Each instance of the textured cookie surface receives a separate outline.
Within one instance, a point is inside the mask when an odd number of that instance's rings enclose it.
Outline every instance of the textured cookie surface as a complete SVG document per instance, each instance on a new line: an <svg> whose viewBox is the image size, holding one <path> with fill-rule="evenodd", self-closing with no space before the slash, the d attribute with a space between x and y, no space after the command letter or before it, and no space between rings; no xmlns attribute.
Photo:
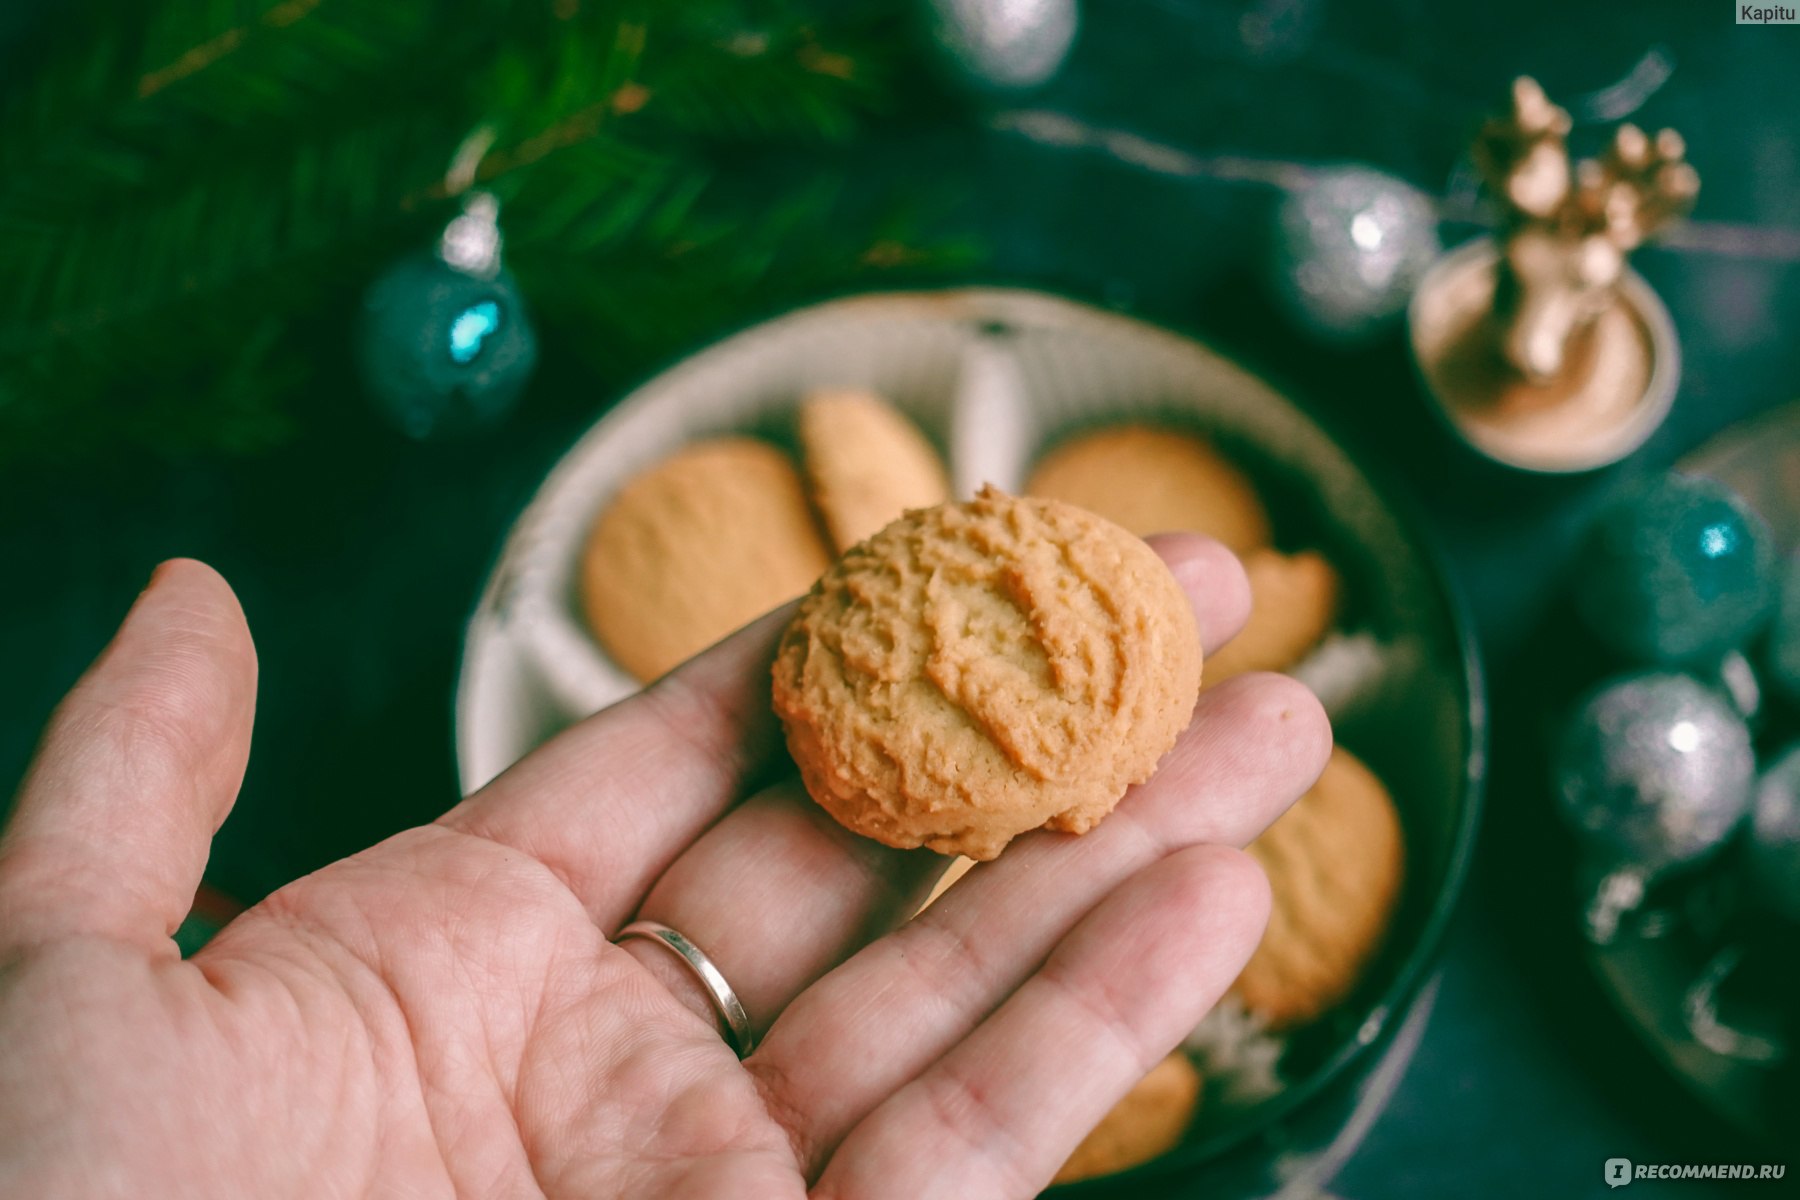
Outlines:
<svg viewBox="0 0 1800 1200"><path fill-rule="evenodd" d="M1270 541L1270 523L1262 501L1245 475L1202 440L1179 432L1127 424L1076 437L1051 452L1034 469L1024 489L1028 494L1062 500L1094 512L1141 536L1162 532L1195 532L1212 536L1240 554Z"/></svg>
<svg viewBox="0 0 1800 1200"><path fill-rule="evenodd" d="M649 681L766 611L805 592L829 563L829 555L814 523L796 471L776 448L749 438L721 438L693 444L629 480L595 522L582 562L581 595L588 623L613 660L640 680Z"/></svg>
<svg viewBox="0 0 1800 1200"><path fill-rule="evenodd" d="M1143 1164L1171 1150L1180 1140L1198 1104L1202 1083L1198 1070L1179 1052L1169 1055L1127 1094L1080 1144L1052 1181L1061 1184L1118 1172Z"/></svg>
<svg viewBox="0 0 1800 1200"><path fill-rule="evenodd" d="M849 829L896 847L923 847L990 860L1017 834L1043 826L1080 834L1109 813L1129 785L1147 779L1190 718L1200 674L1200 649L1191 607L1167 567L1142 540L1085 511L1058 502L1012 497L989 488L971 502L915 511L851 550L819 580L783 637L773 671L773 700L811 796Z"/></svg>
<svg viewBox="0 0 1800 1200"><path fill-rule="evenodd" d="M922 433L899 411L872 393L856 391L823 391L810 395L799 411L798 428L804 468L813 498L834 546L840 552L870 536L908 510L933 506L949 499L949 483L941 459Z"/></svg>
<svg viewBox="0 0 1800 1200"><path fill-rule="evenodd" d="M1266 548L1245 553L1243 560L1252 596L1252 612L1245 626L1236 637L1208 657L1206 683L1209 687L1246 671L1283 671L1300 661L1330 630L1339 606L1339 579L1331 564L1314 551L1303 551L1291 556Z"/></svg>
<svg viewBox="0 0 1800 1200"><path fill-rule="evenodd" d="M1399 895L1403 873L1403 844L1398 817L1386 788L1356 757L1337 748L1316 785L1248 848L1269 875L1272 894L1271 915L1263 939L1234 987L1248 1009L1276 1028L1286 1028L1312 1020L1347 995L1378 946Z"/></svg>

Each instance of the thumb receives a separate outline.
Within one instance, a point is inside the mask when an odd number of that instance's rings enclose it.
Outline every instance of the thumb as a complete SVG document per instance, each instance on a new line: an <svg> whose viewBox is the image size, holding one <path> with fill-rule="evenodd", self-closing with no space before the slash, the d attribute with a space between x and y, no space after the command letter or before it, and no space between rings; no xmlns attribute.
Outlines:
<svg viewBox="0 0 1800 1200"><path fill-rule="evenodd" d="M174 953L169 937L187 912L205 865L212 836L230 809L248 761L257 674L255 650L240 607L228 584L209 567L187 559L160 565L111 643L57 708L26 777L0 848L0 944L17 950L69 935L91 935L138 943L158 953Z"/></svg>

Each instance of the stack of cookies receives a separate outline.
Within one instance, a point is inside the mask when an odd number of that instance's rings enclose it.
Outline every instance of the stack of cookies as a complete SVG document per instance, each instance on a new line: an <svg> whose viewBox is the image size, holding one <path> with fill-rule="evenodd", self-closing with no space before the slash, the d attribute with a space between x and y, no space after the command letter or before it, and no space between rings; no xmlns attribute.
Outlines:
<svg viewBox="0 0 1800 1200"><path fill-rule="evenodd" d="M934 506L949 498L948 480L941 458L919 429L885 401L865 391L834 390L812 393L797 413L798 462L770 442L732 435L695 442L630 479L601 512L589 535L580 570L581 603L590 629L612 659L641 682L649 681L751 620L807 591L836 556L910 509Z"/></svg>

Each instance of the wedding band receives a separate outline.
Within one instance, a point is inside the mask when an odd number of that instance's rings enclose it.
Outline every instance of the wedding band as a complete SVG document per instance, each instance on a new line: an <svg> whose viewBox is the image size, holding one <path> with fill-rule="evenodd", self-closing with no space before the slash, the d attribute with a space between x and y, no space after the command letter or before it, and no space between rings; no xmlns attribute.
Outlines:
<svg viewBox="0 0 1800 1200"><path fill-rule="evenodd" d="M654 921L638 920L621 929L614 940L615 944L634 937L655 941L673 951L700 983L709 996L727 1031L726 1040L740 1060L747 1057L754 1049L754 1034L747 1012L734 990L710 958L692 941L674 929Z"/></svg>

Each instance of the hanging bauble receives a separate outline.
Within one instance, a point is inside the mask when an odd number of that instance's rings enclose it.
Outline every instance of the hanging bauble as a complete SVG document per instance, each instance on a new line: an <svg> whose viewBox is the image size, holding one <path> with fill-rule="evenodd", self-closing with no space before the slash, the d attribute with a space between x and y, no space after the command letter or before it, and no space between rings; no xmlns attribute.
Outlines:
<svg viewBox="0 0 1800 1200"><path fill-rule="evenodd" d="M1403 311L1420 277L1438 257L1441 249L1434 205L1423 193L1394 177L1365 166L1324 169L1285 196L1277 214L1274 251L1274 286L1281 300L1309 330L1333 340L1353 340L1368 336Z"/></svg>
<svg viewBox="0 0 1800 1200"><path fill-rule="evenodd" d="M450 224L434 251L411 256L394 265L371 286L364 300L357 350L364 382L382 413L406 435L419 439L487 428L509 413L536 365L536 341L521 297L510 275L501 268L497 203L491 195L476 192L465 203L463 213Z"/></svg>
<svg viewBox="0 0 1800 1200"><path fill-rule="evenodd" d="M959 80L983 90L1014 91L1036 87L1048 81L1061 68L1075 38L1079 22L1077 0L924 0L927 32L948 68Z"/></svg>
<svg viewBox="0 0 1800 1200"><path fill-rule="evenodd" d="M1709 479L1667 473L1630 486L1601 509L1579 551L1575 566L1575 601L1592 633L1624 656L1648 663L1690 663L1711 659L1748 641L1766 619L1774 599L1773 554L1768 528L1729 488Z"/></svg>
<svg viewBox="0 0 1800 1200"><path fill-rule="evenodd" d="M1632 863L1653 872L1701 858L1724 842L1748 810L1755 771L1751 735L1744 721L1720 695L1686 675L1646 671L1610 680L1588 695L1564 732L1555 767L1555 790L1563 817L1603 863Z"/></svg>
<svg viewBox="0 0 1800 1200"><path fill-rule="evenodd" d="M1789 748L1763 775L1758 783L1751 814L1747 855L1757 896L1768 908L1800 923L1800 743Z"/></svg>
<svg viewBox="0 0 1800 1200"><path fill-rule="evenodd" d="M1779 596L1769 640L1767 663L1768 674L1774 688L1796 704L1800 704L1800 553L1790 558L1781 574Z"/></svg>

